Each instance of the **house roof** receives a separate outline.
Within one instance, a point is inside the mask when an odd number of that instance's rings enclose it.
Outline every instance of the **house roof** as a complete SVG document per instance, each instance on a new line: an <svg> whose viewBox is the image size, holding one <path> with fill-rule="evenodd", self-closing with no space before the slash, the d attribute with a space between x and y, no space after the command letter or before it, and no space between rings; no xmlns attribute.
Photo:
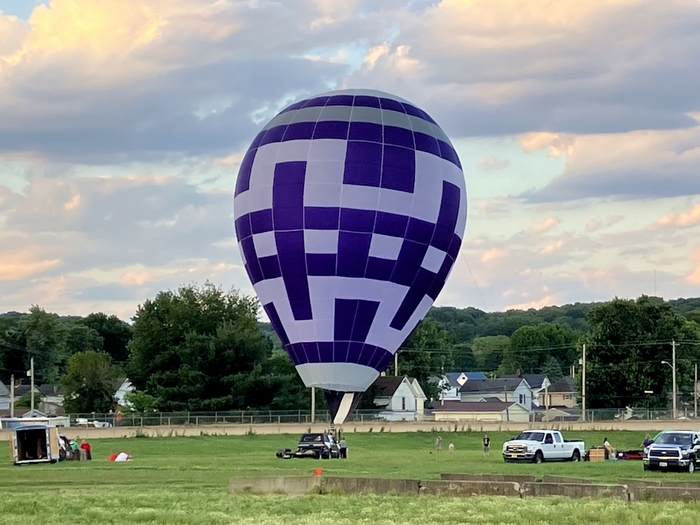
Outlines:
<svg viewBox="0 0 700 525"><path fill-rule="evenodd" d="M63 395L62 386L55 384L51 385L44 385L37 387L40 393L45 396L54 396Z"/></svg>
<svg viewBox="0 0 700 525"><path fill-rule="evenodd" d="M433 409L434 412L501 412L511 408L514 405L518 403L510 402L495 401L491 402L471 402L449 401L445 401L444 404Z"/></svg>
<svg viewBox="0 0 700 525"><path fill-rule="evenodd" d="M8 388L1 382L0 383L0 396L10 396L10 392Z"/></svg>
<svg viewBox="0 0 700 525"><path fill-rule="evenodd" d="M563 377L558 381L549 387L548 390L549 393L557 392L570 393L575 393L576 391L575 382L573 377L567 376L568 377Z"/></svg>
<svg viewBox="0 0 700 525"><path fill-rule="evenodd" d="M15 387L14 392L16 398L19 398L25 395L30 394L31 390L31 386L29 385L19 385ZM40 393L39 389L35 386L34 390L35 394L40 394Z"/></svg>
<svg viewBox="0 0 700 525"><path fill-rule="evenodd" d="M391 397L396 391L403 381L405 376L379 376L375 381L372 386L378 388L378 395L381 397Z"/></svg>
<svg viewBox="0 0 700 525"><path fill-rule="evenodd" d="M536 389L543 388L543 384L548 378L546 374L525 374L518 376L522 379L525 379L531 388ZM516 376L505 376L501 379L508 378L519 378Z"/></svg>
<svg viewBox="0 0 700 525"><path fill-rule="evenodd" d="M486 375L482 372L449 372L444 374L445 378L447 379L451 386L459 388L460 384L456 381L462 374L466 377L468 381L475 380L485 380L487 379Z"/></svg>
<svg viewBox="0 0 700 525"><path fill-rule="evenodd" d="M499 378L501 379L468 381L458 390L462 393L500 392L507 391L512 392L522 383L523 379L521 378Z"/></svg>
<svg viewBox="0 0 700 525"><path fill-rule="evenodd" d="M408 380L412 387L417 398L422 398L423 400L427 400L427 397L424 392L422 388L416 378L408 378Z"/></svg>

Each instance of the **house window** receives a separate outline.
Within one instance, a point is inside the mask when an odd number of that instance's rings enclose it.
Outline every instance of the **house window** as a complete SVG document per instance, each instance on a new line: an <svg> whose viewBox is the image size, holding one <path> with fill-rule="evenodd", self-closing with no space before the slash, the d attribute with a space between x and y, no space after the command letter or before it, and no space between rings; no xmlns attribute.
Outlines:
<svg viewBox="0 0 700 525"><path fill-rule="evenodd" d="M405 411L406 409L406 398L404 397L402 397L402 410Z"/></svg>
<svg viewBox="0 0 700 525"><path fill-rule="evenodd" d="M519 394L519 404L524 405L525 403L525 395L523 394Z"/></svg>
<svg viewBox="0 0 700 525"><path fill-rule="evenodd" d="M572 394L566 394L563 396L565 400L571 400L572 398Z"/></svg>

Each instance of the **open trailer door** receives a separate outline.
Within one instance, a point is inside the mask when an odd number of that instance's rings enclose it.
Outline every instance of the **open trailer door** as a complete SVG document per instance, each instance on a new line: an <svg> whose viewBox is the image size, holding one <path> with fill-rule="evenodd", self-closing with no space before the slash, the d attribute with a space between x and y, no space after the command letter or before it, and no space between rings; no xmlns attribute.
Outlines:
<svg viewBox="0 0 700 525"><path fill-rule="evenodd" d="M13 432L9 441L10 451L10 457L13 463L13 464L17 464L18 458L17 438L14 432Z"/></svg>
<svg viewBox="0 0 700 525"><path fill-rule="evenodd" d="M59 438L58 429L54 427L47 427L47 441L48 439L47 456L49 460L53 463L58 462L60 455Z"/></svg>

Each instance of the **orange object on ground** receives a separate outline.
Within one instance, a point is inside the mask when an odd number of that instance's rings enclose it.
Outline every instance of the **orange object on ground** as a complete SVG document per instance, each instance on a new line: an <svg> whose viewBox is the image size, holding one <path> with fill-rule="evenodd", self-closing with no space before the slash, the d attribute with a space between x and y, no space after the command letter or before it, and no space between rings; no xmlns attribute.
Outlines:
<svg viewBox="0 0 700 525"><path fill-rule="evenodd" d="M315 470L314 475L316 477L320 476L322 473L322 468L320 467Z"/></svg>

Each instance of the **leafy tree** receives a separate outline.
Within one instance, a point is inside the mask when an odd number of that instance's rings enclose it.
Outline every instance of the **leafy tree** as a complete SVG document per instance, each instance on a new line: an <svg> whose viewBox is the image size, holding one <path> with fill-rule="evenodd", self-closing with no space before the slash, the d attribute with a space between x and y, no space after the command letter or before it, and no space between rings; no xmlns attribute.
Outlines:
<svg viewBox="0 0 700 525"><path fill-rule="evenodd" d="M78 352L91 351L103 351L103 340L97 331L82 324L75 324L66 330L66 350L68 357Z"/></svg>
<svg viewBox="0 0 700 525"><path fill-rule="evenodd" d="M552 384L556 383L558 381L563 377L563 373L561 368L560 363L555 357L551 356L547 361L541 370L541 373L546 375Z"/></svg>
<svg viewBox="0 0 700 525"><path fill-rule="evenodd" d="M104 313L93 313L78 322L96 331L103 341L103 350L111 356L115 363L126 363L128 359L128 344L132 337L132 327L114 315L109 316Z"/></svg>
<svg viewBox="0 0 700 525"><path fill-rule="evenodd" d="M399 362L399 374L416 378L429 399L437 398L438 394L437 384L428 380L433 376L437 376L451 370L453 365L452 349L453 341L451 334L435 321L426 317L417 327L400 349Z"/></svg>
<svg viewBox="0 0 700 525"><path fill-rule="evenodd" d="M453 346L453 367L452 371L460 371L460 372L481 370L474 355L472 345L465 343L460 343Z"/></svg>
<svg viewBox="0 0 700 525"><path fill-rule="evenodd" d="M503 335L485 336L475 338L472 346L472 350L477 366L480 371L493 371L497 370L501 363L504 355L510 348L510 337Z"/></svg>
<svg viewBox="0 0 700 525"><path fill-rule="evenodd" d="M272 348L270 340L262 334L257 321L258 304L256 300L233 291L226 293L209 282L200 288L195 285L185 286L174 292L161 292L152 300L148 300L139 308L133 319L133 338L129 343L130 355L128 369L129 377L136 389L161 399L161 410L220 410L246 407L246 397Z"/></svg>
<svg viewBox="0 0 700 525"><path fill-rule="evenodd" d="M671 361L671 344L673 340L680 341L677 350L677 366L679 390L691 382L690 368L698 358L698 344L700 337L697 325L684 319L673 311L669 303L665 303L659 299L642 296L635 301L618 299L592 309L588 320L593 330L587 349L587 405L591 408L634 406L643 406L655 408L668 406L669 394L671 387L671 368L664 365L661 361ZM643 393L648 390L653 391L652 395Z"/></svg>
<svg viewBox="0 0 700 525"><path fill-rule="evenodd" d="M118 387L117 382L121 373L119 369L113 365L110 356L103 352L87 351L74 354L69 360L66 374L61 381L65 391L64 407L67 413L108 412L114 406L114 395Z"/></svg>
<svg viewBox="0 0 700 525"><path fill-rule="evenodd" d="M38 383L54 383L58 381L62 367L66 361L66 331L57 314L50 314L38 306L32 306L29 313L21 317L19 323L19 330L27 352L25 365L28 369L30 358L34 357L35 376Z"/></svg>
<svg viewBox="0 0 700 525"><path fill-rule="evenodd" d="M524 326L515 331L510 340L510 347L504 353L504 358L499 372L506 374L512 374L519 370L523 373L541 373L551 356L557 360L561 369L566 369L578 359L577 343L578 337L574 332L567 328L552 324L542 323L536 326Z"/></svg>
<svg viewBox="0 0 700 525"><path fill-rule="evenodd" d="M160 400L159 399L144 392L135 390L126 394L125 399L129 405L130 410L141 413L152 412L157 411Z"/></svg>

